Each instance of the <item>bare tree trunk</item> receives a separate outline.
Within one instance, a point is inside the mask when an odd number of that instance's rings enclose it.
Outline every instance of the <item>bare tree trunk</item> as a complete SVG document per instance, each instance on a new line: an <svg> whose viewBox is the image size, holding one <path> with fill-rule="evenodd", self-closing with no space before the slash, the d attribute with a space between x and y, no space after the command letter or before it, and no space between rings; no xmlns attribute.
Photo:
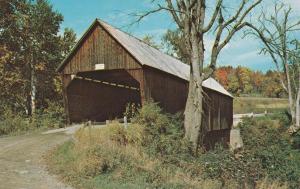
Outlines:
<svg viewBox="0 0 300 189"><path fill-rule="evenodd" d="M296 102L295 107L296 105L295 125L296 130L298 130L300 127L300 74L298 77L298 89L297 93ZM299 74L300 72L300 67L298 66Z"/></svg>
<svg viewBox="0 0 300 189"><path fill-rule="evenodd" d="M193 77L192 70L190 70L191 74L190 73L190 78L188 94L185 110L184 114L185 120L184 118L185 135L186 138L189 139L191 138L192 129L190 128L193 123L193 118L192 114L193 110L193 104L194 90L193 83L195 82L190 82L194 80Z"/></svg>
<svg viewBox="0 0 300 189"><path fill-rule="evenodd" d="M300 103L299 105L300 101L300 90L298 90L298 92L295 107L296 105L295 122L295 126L298 130L300 127Z"/></svg>
<svg viewBox="0 0 300 189"><path fill-rule="evenodd" d="M289 101L289 107L292 119L292 124L295 124L296 122L296 115L294 102L293 97L291 82L290 78L289 67L287 62L286 60L284 64L285 68L285 71L287 82L288 97Z"/></svg>
<svg viewBox="0 0 300 189"><path fill-rule="evenodd" d="M200 37L196 37L196 32L192 34L191 51L192 55L191 62L191 69L188 98L185 110L185 117L184 124L186 133L185 137L190 140L195 148L196 154L198 149L199 144L202 145L204 141L204 138L206 134L206 129L202 123L203 98L202 87L203 78L202 69L204 61L204 48L203 41Z"/></svg>
<svg viewBox="0 0 300 189"><path fill-rule="evenodd" d="M201 79L200 81L196 81L195 79L191 80L190 79L189 92L187 102L185 110L185 117L184 121L185 131L185 137L192 143L195 148L196 152L197 151L198 145L203 143L204 138L205 134L206 134L205 129L201 128L202 126L202 108L203 100L202 87L196 84L197 83L201 83Z"/></svg>
<svg viewBox="0 0 300 189"><path fill-rule="evenodd" d="M31 89L31 99L30 103L31 109L31 115L34 116L36 112L36 91L37 93L36 84L36 75L35 70L33 65L32 63L30 67L31 69L31 76L30 81L31 87L30 85Z"/></svg>

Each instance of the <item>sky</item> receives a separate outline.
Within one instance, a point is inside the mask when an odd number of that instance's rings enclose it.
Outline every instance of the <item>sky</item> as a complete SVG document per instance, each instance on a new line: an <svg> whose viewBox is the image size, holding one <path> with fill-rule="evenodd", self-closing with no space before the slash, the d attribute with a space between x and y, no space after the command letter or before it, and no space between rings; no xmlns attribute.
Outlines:
<svg viewBox="0 0 300 189"><path fill-rule="evenodd" d="M50 4L52 4L54 9L64 16L64 20L61 26L61 32L66 28L72 28L76 33L79 39L92 22L97 18L99 18L124 31L128 32L137 37L141 38L146 35L153 35L157 43L160 43L160 40L164 33L169 29L174 29L175 26L170 16L166 13L159 13L153 14L145 18L138 24L133 24L136 19L134 15L136 13L142 13L147 10L153 9L157 4L151 4L149 0L73 0L49 0ZM261 44L252 38L246 38L242 39L241 35L237 35L223 50L220 55L218 61L218 66L230 65L234 67L241 65L251 68L251 69L265 72L270 69L274 69L275 67L269 57L264 55L259 55ZM300 0L284 0L286 3L291 5L296 16L300 18ZM207 51L205 56L208 57L210 47L213 42L212 38L209 34L205 39L205 44ZM207 57L205 61L209 61Z"/></svg>

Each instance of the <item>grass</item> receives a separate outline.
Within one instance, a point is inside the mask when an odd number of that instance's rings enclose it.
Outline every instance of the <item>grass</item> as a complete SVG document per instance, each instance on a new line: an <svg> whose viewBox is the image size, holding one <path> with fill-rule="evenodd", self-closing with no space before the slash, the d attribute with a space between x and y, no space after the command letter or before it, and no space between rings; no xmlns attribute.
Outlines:
<svg viewBox="0 0 300 189"><path fill-rule="evenodd" d="M250 112L257 113L263 113L266 111L271 113L284 111L288 109L288 99L278 98L271 98L253 97L236 97L234 100L233 106L233 110L235 114L252 113Z"/></svg>
<svg viewBox="0 0 300 189"><path fill-rule="evenodd" d="M127 128L116 122L101 128L88 128L79 130L76 134L73 141L69 141L55 149L46 156L50 172L58 175L66 182L79 189L142 188L172 188L230 189L242 188L269 189L275 188L286 189L294 189L299 188L300 168L300 154L299 149L294 147L298 140L294 140L287 132L288 119L285 114L274 114L261 118L246 118L239 125L244 142L244 148L233 152L218 145L213 149L206 151L200 149L197 154L192 149L190 143L184 139L182 119L180 115L175 116L164 114L158 106L152 103L142 107Z"/></svg>
<svg viewBox="0 0 300 189"><path fill-rule="evenodd" d="M140 147L140 143L142 139L140 134L139 126L135 125L130 125L125 135L123 125L111 124L110 126L99 129L92 129L91 133L89 129L82 129L77 132L75 136L76 141L69 141L55 149L47 155L47 159L49 171L53 173L61 176L63 180L76 188L93 189L103 189L118 188L122 189L159 188L182 188L221 189L222 182L210 179L203 180L188 174L183 170L175 166L170 165L159 158L150 156L143 151ZM124 133L126 140L120 138Z"/></svg>
<svg viewBox="0 0 300 189"><path fill-rule="evenodd" d="M67 183L78 189L112 189L117 188L121 189L168 188L223 189L223 188L232 189L239 188L239 184L237 181L228 179L225 183L220 180L211 178L202 178L202 175L209 174L205 172L203 165L199 162L188 162L182 161L178 166L173 162L169 162L159 157L153 157L144 152L138 145L141 139L139 135L138 125L132 125L128 127L129 133L125 134L128 140L121 140L116 134L121 135L124 131L122 125L113 124L107 127L99 129L82 129L75 134L75 141L69 141L50 152L47 158L48 165L50 172L58 175ZM257 189L288 189L287 185L279 182L270 182L265 178L257 182ZM203 157L203 159L212 156L219 159L223 162L223 157L218 158L214 151L213 154ZM204 161L207 162L219 164L213 160ZM214 171L215 167L211 167L209 171ZM133 133L136 133L135 138L131 138ZM127 144L130 139L133 143ZM122 143L126 143L125 147Z"/></svg>

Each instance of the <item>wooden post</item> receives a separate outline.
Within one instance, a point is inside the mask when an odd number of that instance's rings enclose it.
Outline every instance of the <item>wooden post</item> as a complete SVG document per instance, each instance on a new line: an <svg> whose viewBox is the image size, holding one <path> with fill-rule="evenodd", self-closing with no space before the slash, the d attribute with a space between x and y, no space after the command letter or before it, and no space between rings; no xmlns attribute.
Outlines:
<svg viewBox="0 0 300 189"><path fill-rule="evenodd" d="M127 120L127 116L124 116L124 126L126 130L128 126Z"/></svg>
<svg viewBox="0 0 300 189"><path fill-rule="evenodd" d="M145 83L146 83L145 73L144 69L141 73L139 80L140 84L140 91L141 101L141 105L144 105L147 100L149 100L148 97L147 92L149 91L147 91Z"/></svg>
<svg viewBox="0 0 300 189"><path fill-rule="evenodd" d="M70 123L69 107L67 93L67 87L70 81L67 81L71 78L67 78L72 76L68 75L64 75L62 74L61 76L63 85L62 88L63 95L64 107L66 115L66 121L67 123L65 124L70 125L71 121Z"/></svg>

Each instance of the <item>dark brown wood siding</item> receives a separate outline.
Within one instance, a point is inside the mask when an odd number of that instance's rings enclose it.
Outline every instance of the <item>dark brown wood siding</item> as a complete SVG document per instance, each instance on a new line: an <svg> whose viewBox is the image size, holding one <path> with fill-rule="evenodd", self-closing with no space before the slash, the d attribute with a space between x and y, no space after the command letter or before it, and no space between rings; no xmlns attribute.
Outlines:
<svg viewBox="0 0 300 189"><path fill-rule="evenodd" d="M96 25L87 35L85 40L83 40L81 45L79 49L71 56L64 68L63 73L66 74L75 74L79 72L87 71L91 71L95 70L95 64L104 64L105 70L118 69L132 69L141 68L141 66L121 45L108 33L99 25Z"/></svg>
<svg viewBox="0 0 300 189"><path fill-rule="evenodd" d="M233 109L232 111L233 105L233 99L220 93L207 88L204 88L204 96L203 107L204 111L203 116L203 124L205 124L209 131L226 129L230 129L232 127L233 119Z"/></svg>
<svg viewBox="0 0 300 189"><path fill-rule="evenodd" d="M175 113L184 110L187 97L188 89L188 82L166 73L150 68L144 68L145 76L145 91L149 99L153 99L155 102L159 102L159 105L166 111L171 113ZM225 129L231 128L233 119L232 109L233 103L233 99L218 92L204 87L204 105L203 120L203 124L205 124L209 131Z"/></svg>
<svg viewBox="0 0 300 189"><path fill-rule="evenodd" d="M145 86L145 92L148 99L152 98L155 102L159 102L159 105L166 111L171 113L175 113L184 110L187 96L187 81L186 81L174 76L152 68L147 67L144 68Z"/></svg>

